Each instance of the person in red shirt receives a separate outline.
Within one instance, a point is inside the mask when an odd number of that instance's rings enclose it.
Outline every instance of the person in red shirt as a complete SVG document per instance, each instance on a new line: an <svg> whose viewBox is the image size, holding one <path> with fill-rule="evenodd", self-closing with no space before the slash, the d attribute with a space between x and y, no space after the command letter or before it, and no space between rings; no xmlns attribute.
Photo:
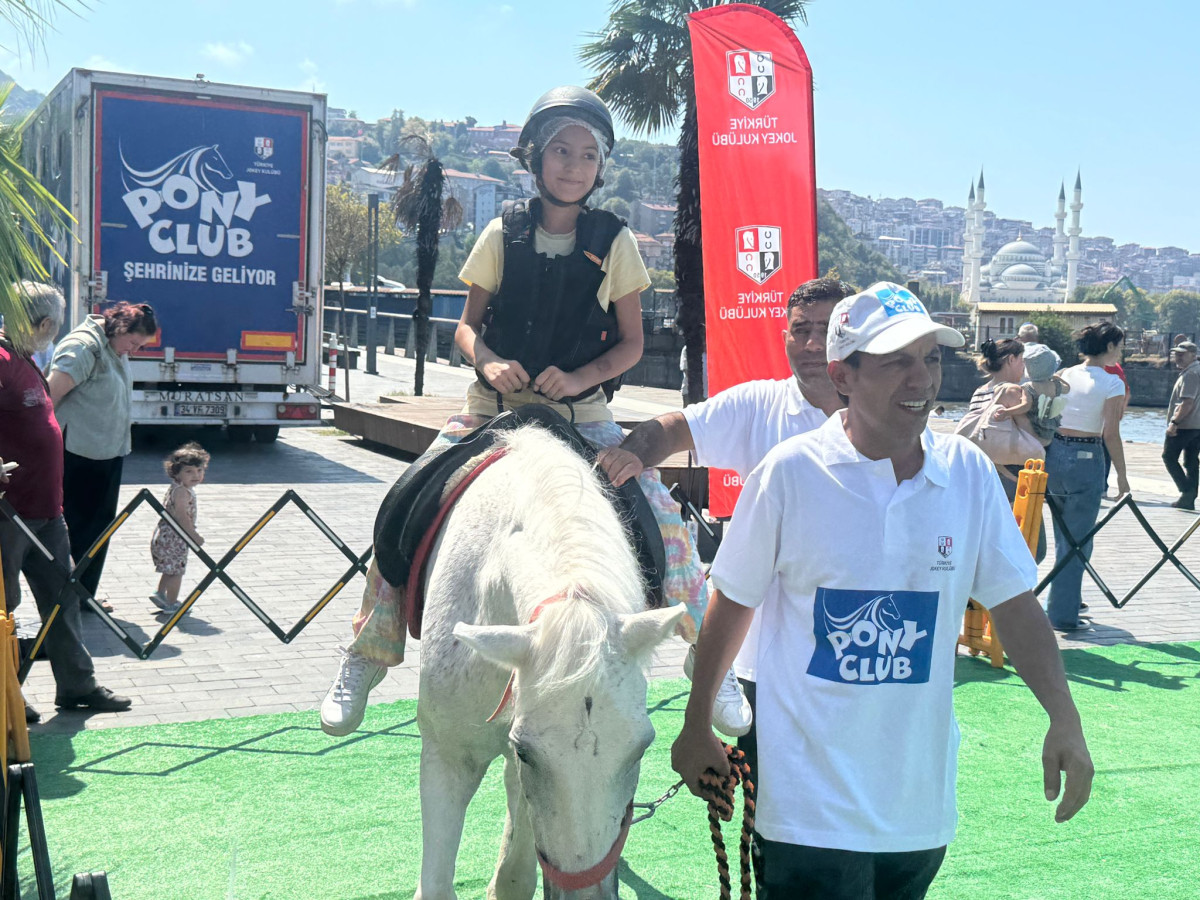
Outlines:
<svg viewBox="0 0 1200 900"><path fill-rule="evenodd" d="M62 327L64 308L62 295L50 286L25 282L14 291L27 312L32 331L0 330L0 421L0 463L17 463L17 468L0 467L0 492L29 531L0 514L0 555L3 565L4 596L9 614L20 602L20 574L24 574L44 621L60 603L59 615L47 632L44 646L56 681L56 707L67 709L83 707L100 713L129 710L132 701L96 684L93 661L83 643L79 593L65 588L64 571L71 568L68 532L63 515L63 440L44 375L30 357L46 347ZM30 533L54 556L53 562L45 557L30 538ZM36 722L41 718L27 703L26 720Z"/></svg>

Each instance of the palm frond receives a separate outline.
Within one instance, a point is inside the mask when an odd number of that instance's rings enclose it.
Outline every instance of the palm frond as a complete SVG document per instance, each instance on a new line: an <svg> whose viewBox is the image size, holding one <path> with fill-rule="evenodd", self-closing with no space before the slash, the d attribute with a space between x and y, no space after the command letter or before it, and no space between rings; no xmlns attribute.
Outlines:
<svg viewBox="0 0 1200 900"><path fill-rule="evenodd" d="M0 20L5 21L17 36L19 45L32 51L41 47L45 34L52 26L55 15L62 11L78 15L89 7L80 0L0 0Z"/></svg>
<svg viewBox="0 0 1200 900"><path fill-rule="evenodd" d="M50 281L50 275L39 253L39 247L64 265L67 265L46 228L70 235L74 219L55 197L20 163L23 122L16 125L7 123L0 125L0 313L10 331L27 333L30 326L24 304L20 302L18 291L21 280ZM8 99L13 87L12 83L0 88L0 112Z"/></svg>

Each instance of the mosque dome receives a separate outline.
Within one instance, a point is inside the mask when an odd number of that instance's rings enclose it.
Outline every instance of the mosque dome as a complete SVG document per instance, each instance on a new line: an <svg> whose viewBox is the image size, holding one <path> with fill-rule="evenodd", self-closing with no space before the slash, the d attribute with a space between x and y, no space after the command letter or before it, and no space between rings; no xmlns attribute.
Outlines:
<svg viewBox="0 0 1200 900"><path fill-rule="evenodd" d="M1032 257L1039 261L1044 261L1045 257L1041 250L1034 245L1021 239L1019 239L1003 246L998 250L995 256L997 258L1010 257Z"/></svg>
<svg viewBox="0 0 1200 900"><path fill-rule="evenodd" d="M1030 278L1037 279L1041 277L1039 273L1031 266L1027 264L1016 264L1006 268L1003 273L1003 277L1007 280L1014 279L1022 279Z"/></svg>

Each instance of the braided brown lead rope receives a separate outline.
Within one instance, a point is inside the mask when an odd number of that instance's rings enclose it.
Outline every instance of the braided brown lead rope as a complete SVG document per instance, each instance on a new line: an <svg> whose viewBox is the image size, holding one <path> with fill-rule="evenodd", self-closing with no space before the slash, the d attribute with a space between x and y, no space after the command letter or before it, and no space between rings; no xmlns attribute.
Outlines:
<svg viewBox="0 0 1200 900"><path fill-rule="evenodd" d="M743 752L735 747L725 745L730 764L730 774L722 778L710 770L701 776L701 785L707 795L709 826L716 856L720 889L720 900L731 900L731 883L727 853L720 825L721 821L731 821L733 817L736 787L740 781L743 791L743 824L740 837L740 900L751 900L751 842L754 829L754 800L746 794L755 790L749 778L750 769Z"/></svg>

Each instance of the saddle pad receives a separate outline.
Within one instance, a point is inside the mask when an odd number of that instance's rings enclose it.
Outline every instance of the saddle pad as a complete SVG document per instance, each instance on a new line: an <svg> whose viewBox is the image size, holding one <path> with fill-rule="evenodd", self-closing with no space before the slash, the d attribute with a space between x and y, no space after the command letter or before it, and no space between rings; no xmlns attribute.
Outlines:
<svg viewBox="0 0 1200 900"><path fill-rule="evenodd" d="M404 472L389 491L378 512L374 530L374 549L380 573L388 583L402 589L406 584L417 547L436 516L448 484L461 469L493 447L501 433L529 424L536 424L549 430L591 463L595 463L596 451L570 424L551 408L537 403L499 414L461 441L435 453L424 455ZM651 508L636 480L630 480L619 488L607 490L632 540L648 588L650 606L663 605L662 579L666 570L665 553L660 530Z"/></svg>

